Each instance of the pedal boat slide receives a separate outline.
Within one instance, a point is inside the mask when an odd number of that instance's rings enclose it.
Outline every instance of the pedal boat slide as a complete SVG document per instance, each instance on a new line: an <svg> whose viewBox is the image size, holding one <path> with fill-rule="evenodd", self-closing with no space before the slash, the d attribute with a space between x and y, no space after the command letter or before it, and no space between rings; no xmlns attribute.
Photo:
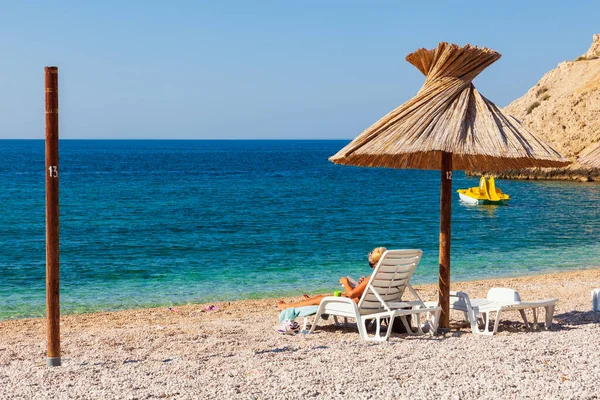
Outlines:
<svg viewBox="0 0 600 400"><path fill-rule="evenodd" d="M483 204L498 205L503 204L510 200L510 196L502 192L502 189L496 188L494 178L490 177L488 181L482 176L480 180L479 187L474 187L467 189L461 189L457 190L461 201L472 204Z"/></svg>

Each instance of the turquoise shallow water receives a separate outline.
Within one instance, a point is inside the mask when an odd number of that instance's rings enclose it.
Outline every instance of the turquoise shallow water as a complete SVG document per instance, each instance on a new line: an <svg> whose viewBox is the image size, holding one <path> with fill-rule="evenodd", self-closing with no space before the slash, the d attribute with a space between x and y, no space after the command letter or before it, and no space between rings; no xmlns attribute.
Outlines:
<svg viewBox="0 0 600 400"><path fill-rule="evenodd" d="M426 252L414 278L421 283L437 281L439 214L439 171L370 169L332 165L327 159L348 142L340 141L61 141L61 312L70 313L260 297L337 289L339 276L369 274L365 256L371 248L381 245L391 248L421 248ZM452 224L452 280L521 275L600 266L600 185L564 182L498 181L498 185L513 198L508 206L466 206L454 194ZM44 141L4 141L0 141L0 186L0 319L40 316L45 314ZM479 180L455 171L454 189L477 186Z"/></svg>

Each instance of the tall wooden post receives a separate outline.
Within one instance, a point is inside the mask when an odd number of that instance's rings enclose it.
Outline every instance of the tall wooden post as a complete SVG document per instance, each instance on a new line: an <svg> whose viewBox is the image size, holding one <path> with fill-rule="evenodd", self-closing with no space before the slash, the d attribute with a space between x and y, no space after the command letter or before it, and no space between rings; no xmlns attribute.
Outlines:
<svg viewBox="0 0 600 400"><path fill-rule="evenodd" d="M58 67L45 67L45 140L46 212L46 301L47 323L47 340L48 344L47 361L48 366L61 366L60 347L60 325L59 276L59 182L58 137Z"/></svg>
<svg viewBox="0 0 600 400"><path fill-rule="evenodd" d="M440 242L439 265L439 302L442 309L439 327L443 330L449 330L449 303L450 281L450 259L451 237L451 213L452 191L452 153L442 152L441 169L440 217Z"/></svg>

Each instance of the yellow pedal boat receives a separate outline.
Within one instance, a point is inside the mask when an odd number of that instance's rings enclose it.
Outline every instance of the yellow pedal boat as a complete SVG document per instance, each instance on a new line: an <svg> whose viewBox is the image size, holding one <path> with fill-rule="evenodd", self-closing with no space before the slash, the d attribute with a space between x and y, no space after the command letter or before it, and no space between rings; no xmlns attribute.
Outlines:
<svg viewBox="0 0 600 400"><path fill-rule="evenodd" d="M486 181L485 177L481 176L479 187L474 187L467 189L461 189L457 190L462 201L473 204L502 204L510 200L510 196L502 192L502 189L496 188L494 178L491 177Z"/></svg>

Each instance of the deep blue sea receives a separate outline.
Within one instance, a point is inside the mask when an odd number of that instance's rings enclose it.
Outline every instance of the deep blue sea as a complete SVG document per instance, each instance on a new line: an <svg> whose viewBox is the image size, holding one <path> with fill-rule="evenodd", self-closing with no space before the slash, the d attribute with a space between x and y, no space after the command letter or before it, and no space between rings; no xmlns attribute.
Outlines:
<svg viewBox="0 0 600 400"><path fill-rule="evenodd" d="M60 141L60 191L61 305L63 314L296 294L337 290L339 276L369 274L366 255L375 246L424 249L424 257L414 277L420 283L437 282L439 223L439 171L373 169L334 165L327 160L348 142L340 141ZM600 266L600 184L587 183L517 181L498 181L496 185L512 196L509 206L468 206L461 203L454 192L452 208L452 280L458 280L523 275ZM44 141L2 140L0 146L0 319L43 316L45 312L45 185ZM478 180L455 171L454 190L478 185Z"/></svg>

